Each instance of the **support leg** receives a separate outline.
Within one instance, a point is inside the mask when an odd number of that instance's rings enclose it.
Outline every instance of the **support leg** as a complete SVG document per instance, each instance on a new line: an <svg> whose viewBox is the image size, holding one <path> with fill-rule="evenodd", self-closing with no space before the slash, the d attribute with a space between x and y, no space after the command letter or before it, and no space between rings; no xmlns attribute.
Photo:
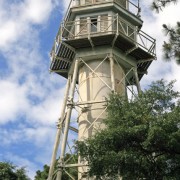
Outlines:
<svg viewBox="0 0 180 180"><path fill-rule="evenodd" d="M115 92L115 82L114 69L114 60L111 56L110 58L110 64L111 76L112 90L112 92Z"/></svg>
<svg viewBox="0 0 180 180"><path fill-rule="evenodd" d="M61 180L62 178L62 174L63 166L62 168L64 161L65 153L65 149L67 141L68 135L68 131L70 123L70 119L73 107L73 102L75 89L76 83L78 72L78 66L79 60L76 60L75 63L74 71L73 75L73 79L71 84L71 88L70 92L69 99L70 102L68 106L66 118L65 123L64 134L62 142L61 151L60 159L58 161L58 167L59 165L58 170L56 180Z"/></svg>
<svg viewBox="0 0 180 180"><path fill-rule="evenodd" d="M56 137L55 143L54 145L52 157L50 167L48 178L48 180L52 180L54 169L57 153L58 147L59 147L61 132L62 132L62 128L64 121L65 113L67 102L69 91L71 79L71 78L69 75L66 87L65 95L64 97L63 104L61 112L61 116L60 116L61 118L59 119L57 132Z"/></svg>
<svg viewBox="0 0 180 180"><path fill-rule="evenodd" d="M133 69L136 83L138 94L140 94L142 92L141 89L138 76L137 69L138 68L135 68Z"/></svg>

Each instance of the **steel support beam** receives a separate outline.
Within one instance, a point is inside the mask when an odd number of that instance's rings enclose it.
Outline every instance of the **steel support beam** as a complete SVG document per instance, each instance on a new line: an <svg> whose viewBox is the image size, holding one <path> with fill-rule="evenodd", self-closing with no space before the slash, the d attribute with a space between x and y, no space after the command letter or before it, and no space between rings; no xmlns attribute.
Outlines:
<svg viewBox="0 0 180 180"><path fill-rule="evenodd" d="M70 59L61 57L55 57L55 60L53 61L62 61L70 63L72 62Z"/></svg>
<svg viewBox="0 0 180 180"><path fill-rule="evenodd" d="M138 93L139 95L142 91L141 92L141 87L139 81L137 70L137 68L134 68L133 70L134 72L135 80L137 88Z"/></svg>
<svg viewBox="0 0 180 180"><path fill-rule="evenodd" d="M67 113L66 117L64 130L64 134L62 142L61 151L60 159L58 161L58 168L56 180L61 180L62 178L62 170L63 172L62 166L64 162L64 160L66 145L68 136L68 132L70 123L70 119L73 107L73 105L69 105L67 108ZM78 58L75 62L74 69L74 71L72 79L71 88L69 97L69 101L72 102L73 102L75 89L76 83L78 72L78 67L79 61Z"/></svg>
<svg viewBox="0 0 180 180"><path fill-rule="evenodd" d="M50 74L51 72L62 73L68 73L68 70L50 70Z"/></svg>
<svg viewBox="0 0 180 180"><path fill-rule="evenodd" d="M115 92L115 82L114 69L114 60L111 56L109 59L110 59L110 68L111 72L110 70L111 74L111 78L112 88L112 92Z"/></svg>
<svg viewBox="0 0 180 180"><path fill-rule="evenodd" d="M53 151L52 158L51 162L50 167L48 178L48 180L52 180L52 176L53 176L54 169L57 153L58 148L59 146L61 133L62 131L63 123L65 115L66 106L69 92L70 85L71 81L71 77L69 75L67 83L64 97L63 104L61 112L61 116L59 120L58 125L56 137L54 146Z"/></svg>
<svg viewBox="0 0 180 180"><path fill-rule="evenodd" d="M154 58L150 58L148 59L142 59L138 60L138 64L141 63L152 61L156 60Z"/></svg>

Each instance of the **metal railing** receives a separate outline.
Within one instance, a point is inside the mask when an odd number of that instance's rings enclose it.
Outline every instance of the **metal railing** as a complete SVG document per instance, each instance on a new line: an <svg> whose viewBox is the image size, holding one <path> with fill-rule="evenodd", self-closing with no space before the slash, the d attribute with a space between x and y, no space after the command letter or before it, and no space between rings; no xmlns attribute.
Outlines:
<svg viewBox="0 0 180 180"><path fill-rule="evenodd" d="M139 0L137 4L134 3L134 2L127 0L70 0L70 3L67 10L65 15L64 18L65 22L68 18L68 15L71 8L87 6L97 5L98 4L102 4L106 3L113 2L117 4L123 8L127 10L135 15L139 16L140 10L141 12L139 5Z"/></svg>
<svg viewBox="0 0 180 180"><path fill-rule="evenodd" d="M105 16L108 17L102 20L97 18L82 19L75 21L70 21L63 24L63 30L62 34L63 38L70 40L71 39L75 39L92 35L96 35L109 33L115 33L116 31L116 29L112 26L117 23L113 23L117 20L112 16Z"/></svg>
<svg viewBox="0 0 180 180"><path fill-rule="evenodd" d="M134 45L143 49L147 52L155 56L155 39L154 39L150 36L144 32L140 30L135 26L132 25L117 15L113 16L108 16L101 18L101 16L100 16L96 18L89 18L66 22L62 23L58 33L56 37L55 43L53 48L52 51L55 52L62 41L79 39L82 38L88 38L92 37L105 35L112 34L120 35L125 38L134 43Z"/></svg>

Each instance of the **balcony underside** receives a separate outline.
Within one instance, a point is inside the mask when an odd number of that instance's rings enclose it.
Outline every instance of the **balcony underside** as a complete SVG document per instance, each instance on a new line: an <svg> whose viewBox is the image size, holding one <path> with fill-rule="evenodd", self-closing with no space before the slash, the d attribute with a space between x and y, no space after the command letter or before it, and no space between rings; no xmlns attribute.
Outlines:
<svg viewBox="0 0 180 180"><path fill-rule="evenodd" d="M75 52L70 49L65 43L62 43L57 47L56 54L53 58L50 65L50 70L51 72L55 72L60 75L66 78L68 77L68 71L71 65L72 60L73 61L75 54Z"/></svg>
<svg viewBox="0 0 180 180"><path fill-rule="evenodd" d="M153 55L144 50L140 47L139 46L135 46L134 42L126 38L122 35L119 35L117 38L115 34L108 34L110 35L97 36L91 37L91 44L90 41L88 38L82 38L70 40L67 40L66 43L71 46L77 49L84 48L88 48L93 46L91 45L97 46L112 45L114 40L114 46L118 48L123 52L127 52L127 54L133 57L138 61L148 60L146 62L142 62L137 64L139 75L138 73L139 79L140 81L143 76L143 73L141 72L147 72L147 70L151 63L155 58L155 55ZM128 50L129 51L131 52L128 53Z"/></svg>
<svg viewBox="0 0 180 180"><path fill-rule="evenodd" d="M80 37L75 39L69 40L65 40L64 42L75 49L85 48L89 48L93 46L95 47L100 46L109 45L113 46L117 48L121 51L126 53L126 54L131 56L137 60L138 73L139 81L143 76L145 71L146 72L151 63L155 57L156 56L151 53L150 53L146 50L145 50L136 44L130 39L122 35L121 34L117 36L114 34L107 34L105 35L100 35L102 36L96 35L90 37L92 38L88 39L86 35L86 37ZM71 65L71 63L75 55L69 48L62 44L58 47L58 49L56 59L53 60L51 64L50 70L55 72L64 77L67 78L68 74L68 71Z"/></svg>
<svg viewBox="0 0 180 180"><path fill-rule="evenodd" d="M85 38L79 38L71 40L66 40L65 42L69 45L75 48L75 49L86 48L92 47L92 45L95 46L112 45L114 40L114 46L118 48L123 52L127 52L132 49L135 48L134 50L133 50L129 53L128 54L135 58L137 60L147 59L154 58L154 56L141 48L141 47L138 46L136 47L135 43L124 36L123 35L119 35L117 38L115 34L108 34L110 35L95 36L91 36L90 41L87 37Z"/></svg>

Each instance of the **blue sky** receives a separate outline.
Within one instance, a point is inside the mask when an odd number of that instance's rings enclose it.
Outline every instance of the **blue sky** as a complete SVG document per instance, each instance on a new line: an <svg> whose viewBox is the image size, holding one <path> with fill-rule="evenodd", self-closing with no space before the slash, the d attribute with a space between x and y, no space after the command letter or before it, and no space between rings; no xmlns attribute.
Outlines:
<svg viewBox="0 0 180 180"><path fill-rule="evenodd" d="M56 130L56 123L60 114L62 100L64 92L65 79L55 74L49 74L49 63L50 65L49 55L56 33L68 3L68 1L62 0L0 0L0 161L10 161L20 166L26 166L28 174L32 179L38 169L42 169L45 163L49 164ZM157 39L157 52L158 60L153 63L149 69L148 75L145 75L141 83L143 89L154 80L163 78L169 81L173 79L177 80L175 88L180 90L180 67L173 63L167 63L162 60L162 44L164 40L164 36L162 32L162 24L165 23L173 25L180 19L180 3L170 6L158 14L152 13L149 8L151 0L147 0L141 3L142 11L142 19L145 21L142 30Z"/></svg>

